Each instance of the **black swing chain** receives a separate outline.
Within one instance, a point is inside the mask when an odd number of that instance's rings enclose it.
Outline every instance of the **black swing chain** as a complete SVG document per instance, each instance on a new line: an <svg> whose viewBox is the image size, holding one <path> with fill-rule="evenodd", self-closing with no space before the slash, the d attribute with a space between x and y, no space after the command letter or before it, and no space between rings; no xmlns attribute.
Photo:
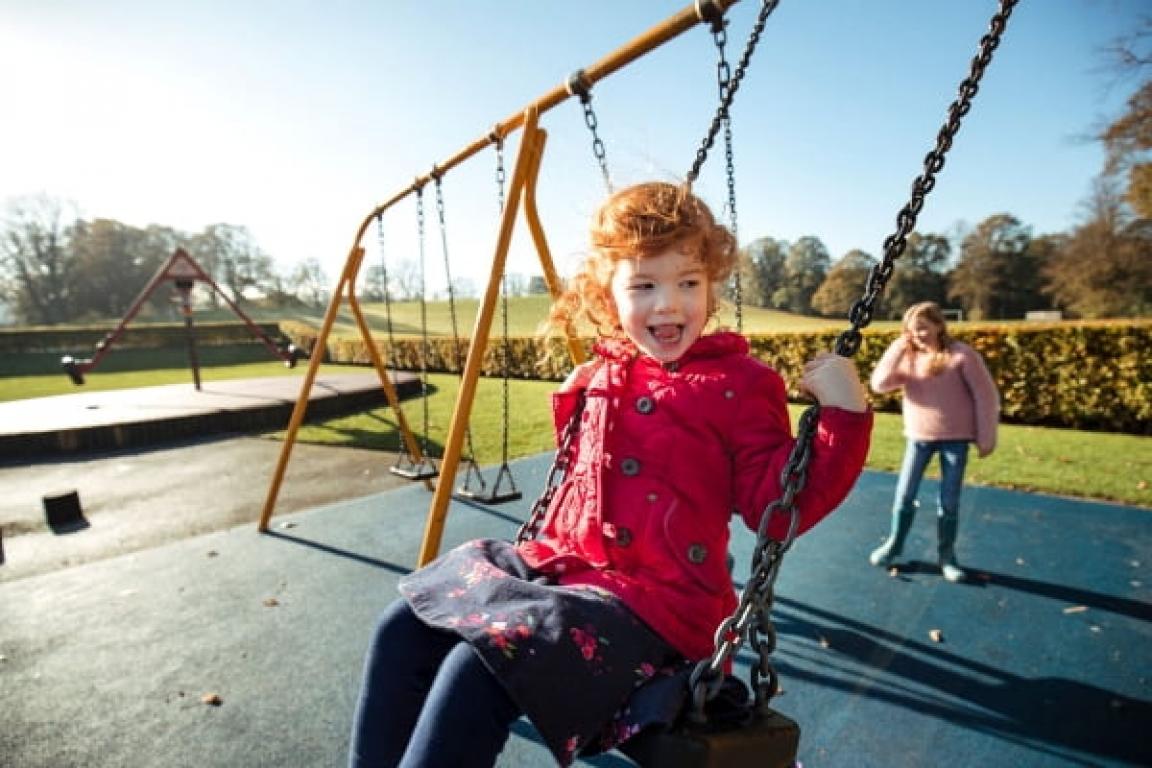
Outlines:
<svg viewBox="0 0 1152 768"><path fill-rule="evenodd" d="M700 172L714 143L716 136L729 118L731 105L758 43L768 18L778 5L779 0L762 0L761 8L746 45L734 73L727 77L727 83L722 87L721 100L710 126L696 153L694 162L686 177L687 183L692 184L697 180ZM724 38L717 37L723 30L724 18L705 15L703 19L712 23L714 36L718 46L722 46ZM728 65L726 61L718 64L718 77L723 81L727 75ZM719 25L720 33L716 32Z"/></svg>
<svg viewBox="0 0 1152 768"><path fill-rule="evenodd" d="M419 285L421 328L420 387L422 406L422 432L420 449L426 462L429 458L429 425L430 421L428 397L428 360L430 349L427 327L427 310L425 296L425 266L426 262L425 245L425 219L423 190L423 183L415 189L419 247Z"/></svg>
<svg viewBox="0 0 1152 768"><path fill-rule="evenodd" d="M507 270L505 269L501 277L502 339L501 352L502 356L500 369L502 373L502 448L501 452L502 468L507 466L509 451L510 388L509 373L511 366L511 344L509 336L509 323ZM504 160L504 146L502 137L497 137L495 143L497 164L495 172L498 194L498 208L501 216L505 208L505 190L506 174Z"/></svg>
<svg viewBox="0 0 1152 768"><path fill-rule="evenodd" d="M798 425L796 442L781 474L782 496L768 505L761 519L757 541L751 560L751 574L734 613L716 631L716 649L712 657L699 662L690 679L694 705L691 718L698 722L704 719L704 701L714 696L722 682L725 662L735 654L746 637L757 654L758 663L751 666L751 685L757 709L763 709L778 691L778 676L771 664L770 657L776 646L776 633L770 619L774 587L782 559L796 537L800 515L795 500L806 484L812 444L819 416L819 405L811 405L803 412ZM874 305L892 274L894 261L903 253L908 234L912 232L927 195L935 185L935 175L943 168L945 157L978 89L978 85L999 43L1009 17L1018 0L1000 0L999 10L991 19L988 33L982 37L968 75L959 86L959 95L949 108L946 120L938 134L936 146L924 158L924 173L914 180L910 201L898 213L896 231L884 241L885 257L870 273L864 297L855 303L850 312L851 328L840 335L835 344L835 353L849 358L857 352L862 338L859 330L871 322ZM768 522L780 512L789 514L789 530L781 541L767 537Z"/></svg>
<svg viewBox="0 0 1152 768"><path fill-rule="evenodd" d="M704 703L715 696L723 682L725 663L735 655L746 639L755 652L758 662L751 666L751 686L756 710L763 711L779 689L778 675L770 661L778 638L770 617L775 584L784 555L790 549L798 533L799 513L795 500L805 486L820 409L816 404L803 411L798 424L795 444L780 474L781 496L766 506L758 527L757 540L751 558L751 571L734 612L716 628L714 655L697 663L689 679L692 702L688 717L695 722L705 722ZM874 305L892 274L894 260L901 255L928 193L932 190L947 153L996 48L1017 0L1000 0L1000 7L990 22L990 32L981 38L979 50L938 135L936 147L924 158L925 172L914 180L910 202L899 211L896 231L884 241L885 257L870 273L864 297L855 303L850 313L851 328L840 335L835 344L835 353L848 358L857 353L861 339L860 330L871 322ZM517 544L536 537L548 507L571 464L586 396L582 390L574 412L564 430L556 455L546 477L544 492L538 497L516 536ZM689 176L689 182L695 180L725 116L735 90L766 19L778 2L764 0L758 21L737 71ZM768 525L778 513L787 513L789 524L784 538L778 541L767 536Z"/></svg>
<svg viewBox="0 0 1152 768"><path fill-rule="evenodd" d="M592 105L591 85L588 81L585 72L581 69L572 74L566 82L566 89L571 94L577 96L582 106L585 123L592 136L592 148L593 154L599 166L607 190L610 194L613 189L606 157L606 148L604 143L598 135L598 120Z"/></svg>
<svg viewBox="0 0 1152 768"><path fill-rule="evenodd" d="M883 242L884 256L870 271L866 284L864 296L853 304L848 314L852 326L837 339L835 352L843 356L852 356L858 349L862 339L859 329L866 327L873 320L874 307L894 269L894 262L905 250L908 236L914 229L917 217L923 206L926 197L935 186L937 173L944 167L946 153L950 149L963 117L969 112L981 79L997 47L1008 20L1018 0L1000 0L999 9L990 21L989 32L981 38L979 51L972 61L968 75L958 86L958 96L949 107L947 119L938 133L936 145L925 157L923 164L924 172L913 181L910 200L900 211L896 218L897 230Z"/></svg>
<svg viewBox="0 0 1152 768"><path fill-rule="evenodd" d="M435 200L447 288L452 336L454 363L459 376L464 376L464 357L459 336L454 287L450 262L444 197L442 187L443 174L438 168L434 168L431 174L435 188ZM473 437L470 425L465 427L465 451L462 460L471 470L475 463L475 455Z"/></svg>
<svg viewBox="0 0 1152 768"><path fill-rule="evenodd" d="M575 409L562 434L559 446L547 474L542 494L536 499L525 521L518 530L515 540L517 544L534 539L538 534L545 513L557 489L566 476L574 455L574 445L585 404L586 395L583 389L578 392L578 399Z"/></svg>
<svg viewBox="0 0 1152 768"><path fill-rule="evenodd" d="M695 161L686 178L690 184L696 181L718 132L723 128L725 148L729 225L736 248L739 248L732 124L730 111L736 91L745 74L768 18L780 0L762 0L761 8L734 74L726 57L727 36L726 21L722 12L712 3L703 2L698 4L698 14L702 20L710 23L717 54L717 78L719 105L709 129L696 154ZM736 330L743 332L743 283L739 263L733 275L732 288Z"/></svg>

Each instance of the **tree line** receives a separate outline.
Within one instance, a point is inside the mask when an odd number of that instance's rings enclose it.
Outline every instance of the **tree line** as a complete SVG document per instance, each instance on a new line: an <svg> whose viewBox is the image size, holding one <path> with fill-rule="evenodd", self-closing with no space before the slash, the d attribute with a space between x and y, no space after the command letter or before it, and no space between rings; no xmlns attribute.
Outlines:
<svg viewBox="0 0 1152 768"><path fill-rule="evenodd" d="M1038 234L1009 212L995 214L956 236L913 232L894 268L879 307L879 317L895 317L910 303L931 299L972 319L1013 319L1035 310L1057 310L1067 317L1143 317L1152 315L1152 78L1145 77L1151 65L1152 16L1108 51L1116 74L1144 78L1118 117L1096 134L1106 150L1106 161L1088 196L1078 223L1068 232ZM215 224L191 235L160 224L138 229L113 220L69 217L62 202L42 195L8 201L0 222L0 297L17 323L46 325L122 316L174 249L182 246L239 305L256 300L269 307L324 306L328 300L328 279L317 259L306 259L281 273L243 225ZM792 243L764 235L740 249L741 299L749 304L811 315L844 316L863 292L878 258L855 248L835 261L817 236L804 236ZM402 260L385 275L380 264L367 267L360 295L365 301L417 298L423 283L416 264ZM541 291L542 277L508 276L513 293ZM172 312L166 296L151 299L153 312ZM475 290L465 279L453 287L457 296L471 295ZM204 300L217 302L215 292Z"/></svg>
<svg viewBox="0 0 1152 768"><path fill-rule="evenodd" d="M1083 220L1069 232L1034 236L1028 226L1009 213L994 214L960 235L913 232L897 261L878 307L878 318L895 318L911 303L931 299L974 320L1016 319L1033 310L1059 310L1065 318L1144 317L1152 315L1152 217L1141 217L1114 178L1102 175L1084 206ZM0 227L0 292L15 322L39 326L122 317L160 267L178 247L187 251L238 305L257 303L266 308L324 307L330 290L325 272L315 258L303 261L282 274L244 226L216 223L193 235L160 225L138 228L107 219L65 221L61 202L42 196L12 202ZM746 304L808 315L843 318L863 292L878 258L856 248L834 262L818 236L805 236L791 243L765 235L747 244L740 252L741 297ZM390 299L417 299L421 283L415 263L399 262L387 276ZM379 265L370 265L359 295L365 301L384 300L384 276ZM150 298L152 316L176 318L171 297L158 293ZM541 289L542 279L534 278L513 292L517 294ZM215 303L219 296L202 288L202 302ZM458 283L455 296L471 296L470 287Z"/></svg>
<svg viewBox="0 0 1152 768"><path fill-rule="evenodd" d="M897 318L909 304L928 299L963 313L964 318L978 320L1019 319L1030 311L1059 310L1064 318L1141 317L1152 315L1152 219L1136 217L1112 180L1101 178L1094 187L1083 222L1069 232L1034 236L1030 228L1010 213L992 215L958 237L916 232L909 235L905 250L897 260L879 305L878 318ZM741 292L745 303L803 314L843 318L862 295L878 258L861 250L852 250L834 263L818 237L803 237L792 243L763 236L742 249Z"/></svg>
<svg viewBox="0 0 1152 768"><path fill-rule="evenodd" d="M9 200L0 223L0 295L14 321L35 326L113 318L124 315L159 269L179 247L185 250L239 306L258 298L266 307L325 306L328 296L328 279L318 261L310 258L280 273L269 255L260 248L246 226L215 223L194 234L155 224L140 228L105 218L89 220L69 215L69 205L43 194ZM150 297L144 313L164 317L176 313L170 296L158 291ZM205 286L198 286L201 301L217 306L220 296Z"/></svg>

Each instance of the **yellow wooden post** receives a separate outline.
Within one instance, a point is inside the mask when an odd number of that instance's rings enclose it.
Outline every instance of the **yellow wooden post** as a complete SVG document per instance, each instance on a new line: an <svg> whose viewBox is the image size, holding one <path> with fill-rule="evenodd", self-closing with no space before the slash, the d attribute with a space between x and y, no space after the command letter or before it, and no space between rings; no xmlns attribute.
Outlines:
<svg viewBox="0 0 1152 768"><path fill-rule="evenodd" d="M329 303L314 346L310 355L308 369L305 375L297 401L293 410L281 450L258 525L258 530L262 532L267 530L299 428L307 410L311 390L324 354L326 342L338 312L343 292L346 286L355 282L364 253L364 249L354 244ZM359 233L356 242L360 239Z"/></svg>
<svg viewBox="0 0 1152 768"><path fill-rule="evenodd" d="M537 126L538 114L533 107L526 112L520 147L507 201L503 214L487 287L477 315L457 399L448 433L437 486L427 518L418 564L423 565L435 558L438 553L461 451L497 301L499 297L509 248L519 204L529 171L539 169L539 161L532 159L541 152L545 134Z"/></svg>
<svg viewBox="0 0 1152 768"><path fill-rule="evenodd" d="M527 177L524 193L524 201L525 217L535 245L546 283L553 299L557 299L563 291L563 285L555 267L539 215L536 199L536 184L543 153L535 154L535 165ZM575 365L583 363L586 357L584 348L573 328L569 327L564 330L570 357Z"/></svg>
<svg viewBox="0 0 1152 768"><path fill-rule="evenodd" d="M397 422L397 427L408 453L416 464L421 463L424 458L418 442L412 432L400 404L399 398L392 380L388 375L386 365L374 343L370 329L364 317L355 293L355 287L352 283L349 287L348 301L373 365L377 372L389 406ZM425 487L429 489L433 487L430 479L424 479Z"/></svg>

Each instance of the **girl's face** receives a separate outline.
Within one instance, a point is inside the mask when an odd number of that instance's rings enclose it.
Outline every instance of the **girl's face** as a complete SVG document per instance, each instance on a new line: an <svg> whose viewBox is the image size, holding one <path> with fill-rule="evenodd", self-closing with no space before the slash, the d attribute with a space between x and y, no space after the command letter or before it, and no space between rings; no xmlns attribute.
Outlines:
<svg viewBox="0 0 1152 768"><path fill-rule="evenodd" d="M911 321L905 328L905 334L914 348L919 351L938 351L940 347L940 327L921 316Z"/></svg>
<svg viewBox="0 0 1152 768"><path fill-rule="evenodd" d="M661 362L677 361L702 333L709 317L710 287L706 272L697 257L674 248L651 257L623 260L616 263L611 282L611 292L623 331L641 352Z"/></svg>

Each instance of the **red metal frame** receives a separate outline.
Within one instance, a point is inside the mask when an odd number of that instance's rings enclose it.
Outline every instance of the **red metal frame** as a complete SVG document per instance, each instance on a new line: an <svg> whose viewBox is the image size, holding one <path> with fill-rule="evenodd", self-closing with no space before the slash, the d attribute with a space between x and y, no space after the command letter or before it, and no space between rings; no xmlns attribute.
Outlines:
<svg viewBox="0 0 1152 768"><path fill-rule="evenodd" d="M96 351L92 358L79 359L67 355L60 361L65 371L76 385L84 384L84 374L93 369L110 349L111 345L120 337L154 291L166 280L187 284L198 280L207 284L222 298L228 306L266 346L276 358L281 360L289 367L294 368L300 356L300 351L292 344L285 350L270 339L220 288L207 272L182 248L177 248L170 258L160 267L135 300L116 328L104 336L96 346ZM190 307L185 307L185 323L190 328Z"/></svg>

